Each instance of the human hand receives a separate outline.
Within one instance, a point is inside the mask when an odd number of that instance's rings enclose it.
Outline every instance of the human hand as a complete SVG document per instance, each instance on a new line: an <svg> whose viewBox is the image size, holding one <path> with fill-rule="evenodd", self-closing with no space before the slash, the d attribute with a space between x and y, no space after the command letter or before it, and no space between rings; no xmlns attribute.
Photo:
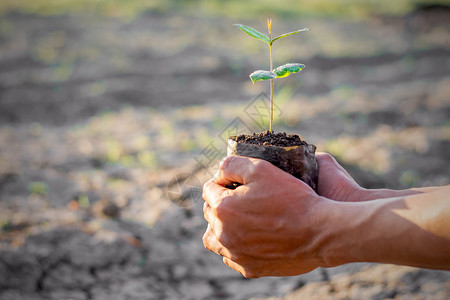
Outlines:
<svg viewBox="0 0 450 300"><path fill-rule="evenodd" d="M204 215L209 224L203 238L204 246L208 249L222 256L225 264L247 277L276 276L285 276L296 275L308 272L324 264L319 254L320 239L318 238L321 228L326 221L319 212L327 210L323 208L328 200L319 196L305 183L267 162L262 160L244 157L230 156L222 161L218 175L204 185L203 196L205 201L204 208ZM224 187L234 182L243 184L232 190Z"/></svg>
<svg viewBox="0 0 450 300"><path fill-rule="evenodd" d="M330 154L318 152L316 155L319 169L318 180L318 186L317 191L319 195L335 201L350 202L362 201L364 197L365 189L358 185L354 179L350 175Z"/></svg>
<svg viewBox="0 0 450 300"><path fill-rule="evenodd" d="M330 154L318 152L316 155L319 169L318 180L318 186L317 191L319 195L335 201L344 202L357 202L394 197L411 195L435 190L437 187L418 188L403 190L377 189L366 189L357 184L355 180L351 176Z"/></svg>

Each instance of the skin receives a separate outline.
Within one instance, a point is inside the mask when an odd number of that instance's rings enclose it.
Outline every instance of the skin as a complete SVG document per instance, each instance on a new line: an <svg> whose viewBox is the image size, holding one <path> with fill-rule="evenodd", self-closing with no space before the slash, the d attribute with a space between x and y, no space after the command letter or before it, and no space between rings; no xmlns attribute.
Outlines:
<svg viewBox="0 0 450 300"><path fill-rule="evenodd" d="M209 250L221 255L224 263L248 278L267 276L287 276L303 274L319 267L332 267L351 262L368 262L389 263L450 270L450 186L396 191L384 189L368 190L360 187L330 154L318 153L319 173L317 194L303 182L265 161L251 158L231 156L224 159L216 176L205 184L203 189L204 213L208 226L203 238L204 246ZM242 185L233 190L224 187L237 181Z"/></svg>

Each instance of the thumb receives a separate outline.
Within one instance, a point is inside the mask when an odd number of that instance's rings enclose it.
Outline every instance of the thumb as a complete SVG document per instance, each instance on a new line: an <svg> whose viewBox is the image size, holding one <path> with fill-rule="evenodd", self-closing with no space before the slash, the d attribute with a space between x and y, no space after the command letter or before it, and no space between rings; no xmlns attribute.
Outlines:
<svg viewBox="0 0 450 300"><path fill-rule="evenodd" d="M319 177L324 176L324 175L333 177L333 179L337 179L335 177L339 176L343 176L351 182L357 184L356 182L348 172L338 163L334 157L327 153L321 152L317 152L316 155L317 162L319 167Z"/></svg>
<svg viewBox="0 0 450 300"><path fill-rule="evenodd" d="M220 162L218 172L214 176L214 181L218 184L224 186L234 183L246 184L250 180L248 180L254 168L254 163L255 159L247 157L235 156L228 156Z"/></svg>

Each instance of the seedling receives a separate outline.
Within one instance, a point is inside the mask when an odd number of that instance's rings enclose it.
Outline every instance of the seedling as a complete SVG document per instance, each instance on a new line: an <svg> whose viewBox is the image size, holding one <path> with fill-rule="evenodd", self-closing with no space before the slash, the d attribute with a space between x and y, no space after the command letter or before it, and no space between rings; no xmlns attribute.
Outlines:
<svg viewBox="0 0 450 300"><path fill-rule="evenodd" d="M270 132L273 132L273 102L274 86L273 81L274 79L286 77L293 73L296 73L300 71L305 68L305 65L298 63L288 63L273 69L273 58L272 51L273 43L278 40L285 37L309 30L310 29L306 28L283 34L272 39L271 26L272 20L268 18L267 23L269 36L266 35L248 26L239 24L235 24L240 29L247 34L252 37L260 40L268 44L270 53L270 71L262 70L258 70L254 72L249 75L253 83L262 80L270 80Z"/></svg>

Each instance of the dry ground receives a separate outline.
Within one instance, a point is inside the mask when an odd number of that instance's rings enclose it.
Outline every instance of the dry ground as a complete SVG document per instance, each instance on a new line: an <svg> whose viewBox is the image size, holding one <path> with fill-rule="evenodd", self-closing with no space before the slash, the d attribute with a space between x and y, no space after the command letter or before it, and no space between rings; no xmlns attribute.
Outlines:
<svg viewBox="0 0 450 300"><path fill-rule="evenodd" d="M236 20L207 17L193 19L150 12L130 21L78 16L41 16L11 12L1 17L0 56L0 299L240 299L278 297L289 299L448 299L450 295L450 273L389 265L352 264L289 278L267 278L248 280L223 265L220 258L204 249L201 240L206 224L202 217L201 184L209 178L225 149L222 138L230 133L261 130L259 112L265 112L266 84L249 84L247 74L265 64L266 50L231 26ZM300 26L312 27L312 31L295 42L281 44L276 56L278 61L300 60L308 66L301 74L277 84L277 129L301 134L321 151L329 151L346 167L360 184L366 187L408 188L414 186L450 184L450 15L448 9L418 10L401 17L375 16L366 20L305 19ZM279 33L298 28L298 20L275 20Z"/></svg>

